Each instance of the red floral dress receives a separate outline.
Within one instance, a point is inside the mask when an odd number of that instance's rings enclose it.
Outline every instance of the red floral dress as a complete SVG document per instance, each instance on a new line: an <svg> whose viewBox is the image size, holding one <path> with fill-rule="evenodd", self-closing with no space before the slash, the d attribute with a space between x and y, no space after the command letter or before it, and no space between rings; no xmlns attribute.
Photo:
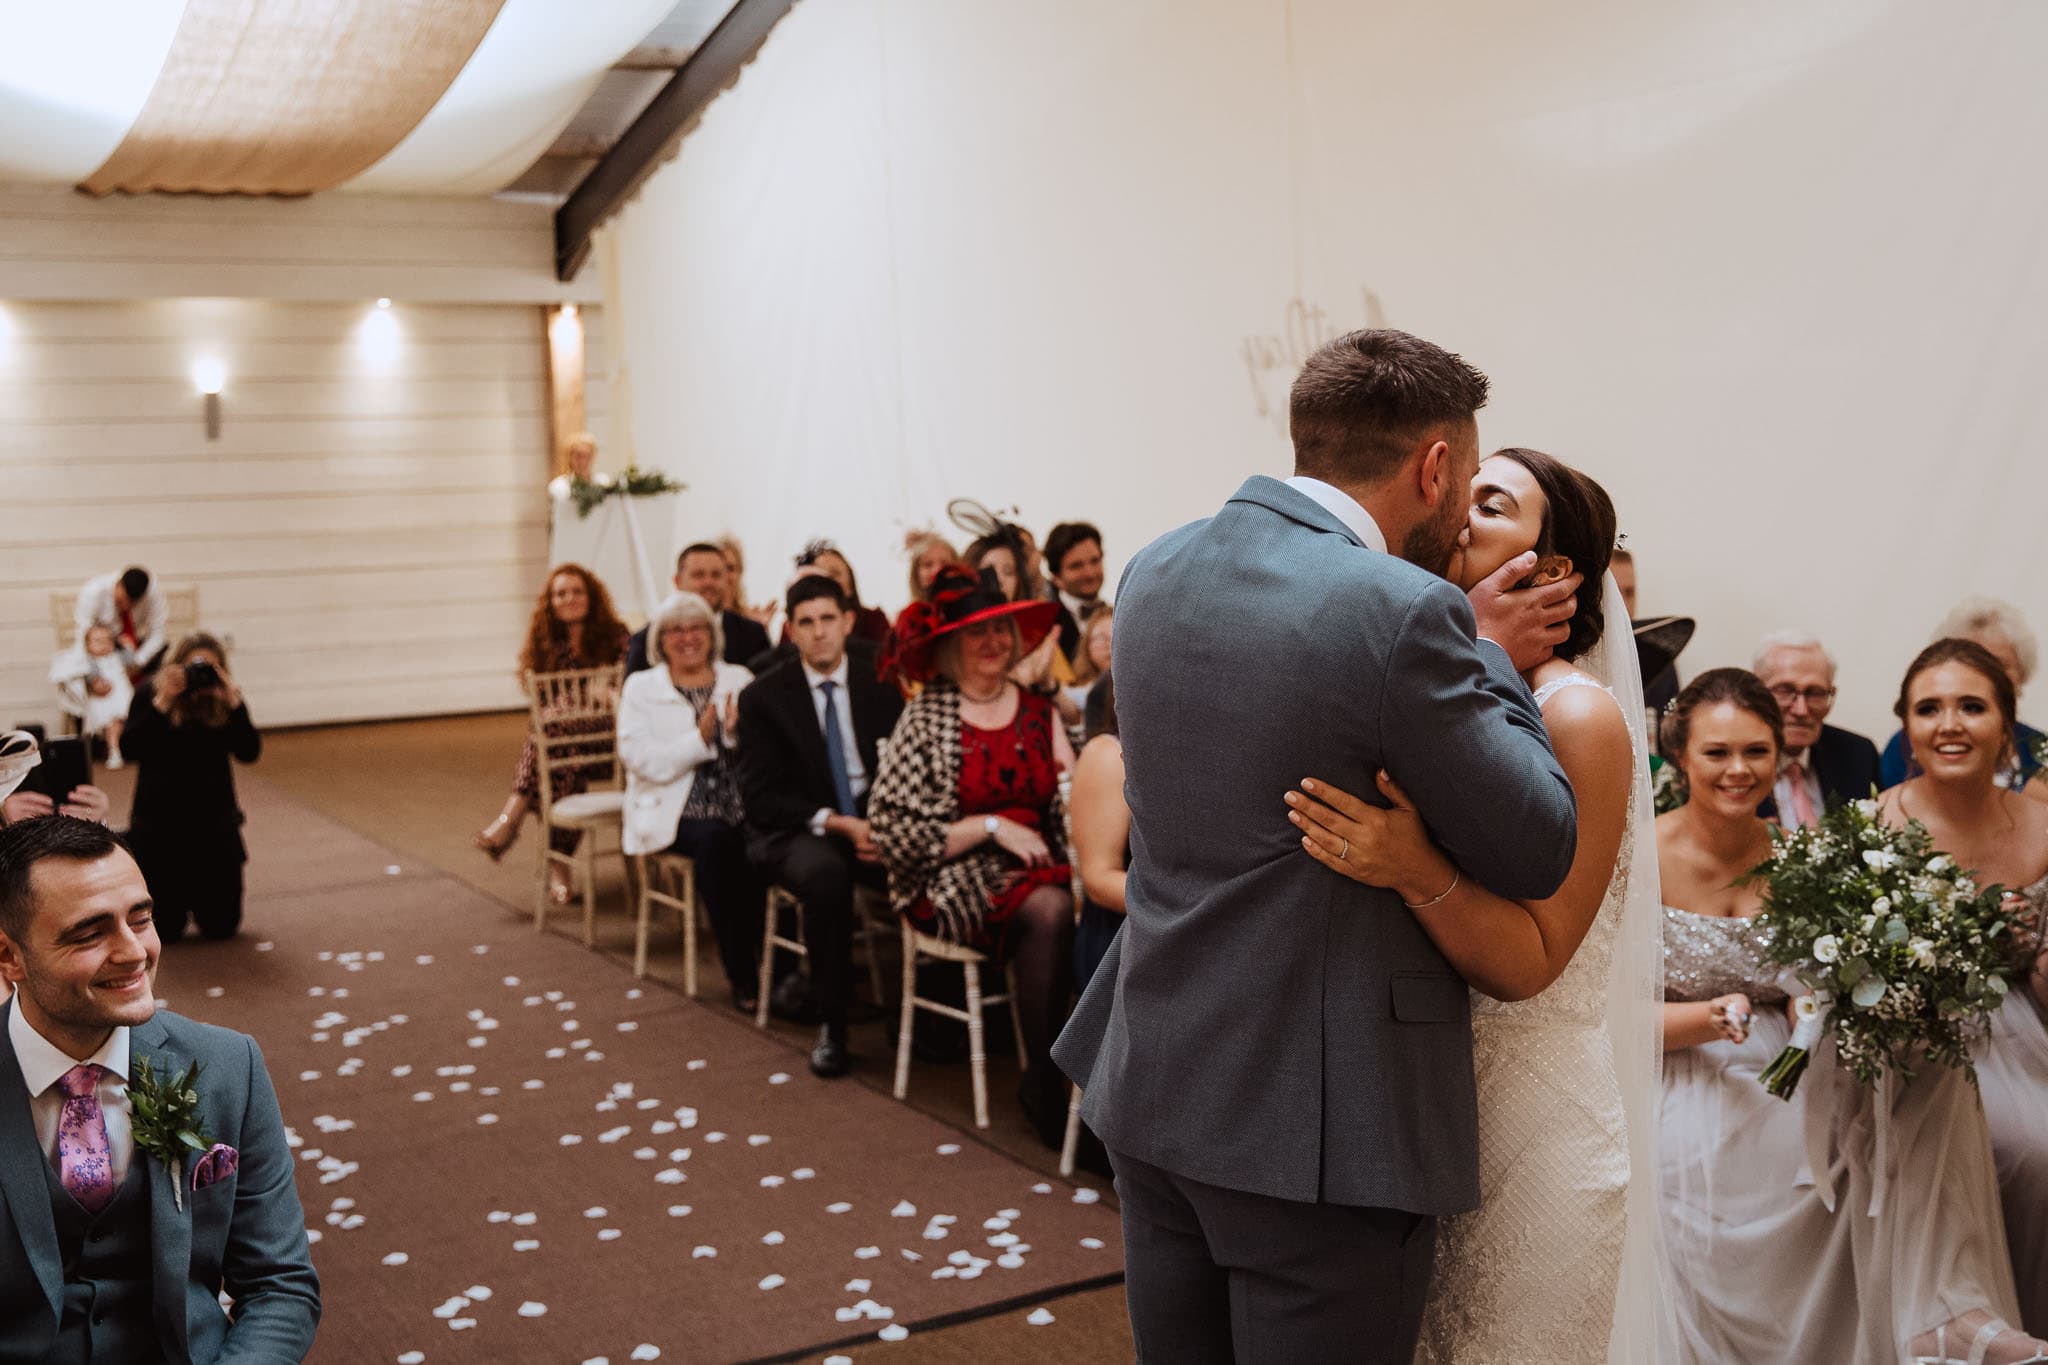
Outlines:
<svg viewBox="0 0 2048 1365"><path fill-rule="evenodd" d="M1045 828L1058 792L1059 774L1052 733L1059 721L1050 698L1024 691L1012 721L1000 730L984 730L961 721L960 809L963 819L996 814L1016 821L1044 835L1056 858L1063 854L1061 830ZM1041 886L1068 887L1073 873L1065 861L1034 870L1018 864L1004 889L984 914L981 934L969 946L993 952L1002 938L1002 928L1032 891ZM928 900L913 908L911 917L923 923L932 916Z"/></svg>

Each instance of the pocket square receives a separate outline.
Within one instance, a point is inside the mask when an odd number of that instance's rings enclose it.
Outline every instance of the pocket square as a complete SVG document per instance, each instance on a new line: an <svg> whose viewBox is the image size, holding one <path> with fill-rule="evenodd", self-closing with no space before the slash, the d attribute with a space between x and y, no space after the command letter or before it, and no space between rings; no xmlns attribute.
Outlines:
<svg viewBox="0 0 2048 1365"><path fill-rule="evenodd" d="M239 1152L230 1145L217 1143L193 1163L192 1188L196 1191L202 1189L235 1173L239 1164Z"/></svg>

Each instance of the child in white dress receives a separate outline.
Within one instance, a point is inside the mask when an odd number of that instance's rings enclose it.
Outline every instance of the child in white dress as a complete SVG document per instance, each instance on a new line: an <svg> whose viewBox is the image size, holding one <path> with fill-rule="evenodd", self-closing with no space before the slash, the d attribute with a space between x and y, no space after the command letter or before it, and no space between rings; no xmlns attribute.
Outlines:
<svg viewBox="0 0 2048 1365"><path fill-rule="evenodd" d="M86 736L105 736L108 768L122 768L121 736L133 697L126 662L109 627L96 625L88 628L75 646L58 654L51 667L51 680L58 688L65 713L79 717Z"/></svg>

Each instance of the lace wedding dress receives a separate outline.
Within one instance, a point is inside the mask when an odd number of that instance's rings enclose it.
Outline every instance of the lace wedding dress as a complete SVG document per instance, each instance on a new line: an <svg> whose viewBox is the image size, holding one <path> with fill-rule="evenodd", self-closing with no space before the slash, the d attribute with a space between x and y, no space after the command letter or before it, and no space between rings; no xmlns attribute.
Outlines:
<svg viewBox="0 0 2048 1365"><path fill-rule="evenodd" d="M1593 923L1567 968L1549 988L1527 1001L1504 1003L1473 993L1472 1020L1479 1109L1480 1208L1440 1222L1435 1269L1417 1360L1433 1365L1515 1362L1519 1365L1593 1365L1608 1360L1629 1215L1631 1160L1628 1124L1609 1026L1611 982L1636 864L1637 805L1631 803L1612 880ZM1563 686L1605 686L1576 673L1548 684L1535 694L1539 706ZM1638 747L1636 782L1643 782L1643 751Z"/></svg>

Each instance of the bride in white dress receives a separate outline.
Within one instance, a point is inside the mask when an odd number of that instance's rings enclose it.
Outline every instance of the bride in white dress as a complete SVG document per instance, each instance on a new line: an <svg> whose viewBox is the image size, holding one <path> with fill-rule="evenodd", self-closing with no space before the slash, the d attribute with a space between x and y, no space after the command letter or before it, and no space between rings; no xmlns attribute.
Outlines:
<svg viewBox="0 0 2048 1365"><path fill-rule="evenodd" d="M1387 810L1316 782L1313 800L1291 798L1308 853L1355 880L1399 890L1437 946L1474 987L1473 1026L1480 1123L1480 1208L1443 1222L1418 1358L1431 1363L1513 1361L1520 1365L1652 1362L1668 1354L1654 1180L1631 1181L1631 1170L1653 1171L1658 1089L1659 909L1649 791L1640 678L1625 609L1605 572L1616 530L1611 502L1596 483L1541 452L1507 449L1487 459L1475 480L1471 524L1446 575L1468 589L1519 555L1535 550L1538 582L1585 575L1570 636L1553 658L1526 674L1580 806L1579 844L1571 874L1555 897L1525 904L1496 897L1456 875L1391 777L1380 779Z"/></svg>

